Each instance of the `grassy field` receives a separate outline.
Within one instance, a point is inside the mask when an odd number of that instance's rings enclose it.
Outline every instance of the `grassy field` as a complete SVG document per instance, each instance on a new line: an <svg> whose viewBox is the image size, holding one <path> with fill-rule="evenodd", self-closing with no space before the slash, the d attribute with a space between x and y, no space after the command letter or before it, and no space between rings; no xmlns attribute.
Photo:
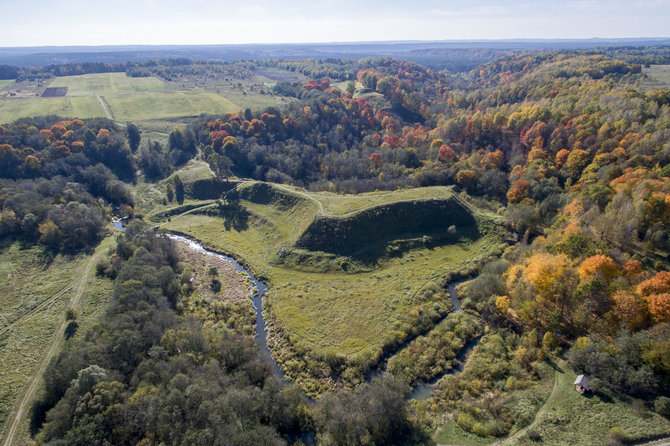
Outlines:
<svg viewBox="0 0 670 446"><path fill-rule="evenodd" d="M185 116L195 116L205 113L220 114L238 111L244 108L215 93L199 90L183 91L167 92L163 91L151 92L143 92L131 94L106 95L105 99L108 103L115 119L123 121L137 121L147 119L170 118Z"/></svg>
<svg viewBox="0 0 670 446"><path fill-rule="evenodd" d="M2 89L11 84L11 83L15 81L11 79L7 80L2 79L1 81L0 79L0 89Z"/></svg>
<svg viewBox="0 0 670 446"><path fill-rule="evenodd" d="M166 86L164 82L160 79L155 77L130 77L123 73L100 73L96 74L92 74L72 76L57 77L47 86L52 87L68 87L67 96L81 96L104 95L122 93L130 93L147 91L164 90Z"/></svg>
<svg viewBox="0 0 670 446"><path fill-rule="evenodd" d="M20 118L43 115L48 115L53 114L65 117L76 117L84 119L98 117L104 117L105 113L103 107L95 96L85 97L69 97L48 98L41 98L37 97L29 98L0 99L0 123L8 123Z"/></svg>
<svg viewBox="0 0 670 446"><path fill-rule="evenodd" d="M322 192L310 193L311 196L322 203L325 213L333 215L343 215L370 207L394 202L438 198L445 198L452 195L451 188L443 186L429 187L399 190L397 191L390 191L372 192L355 195L340 195L328 192Z"/></svg>
<svg viewBox="0 0 670 446"><path fill-rule="evenodd" d="M644 68L643 71L648 77L640 82L640 87L647 90L660 89L670 89L670 65L653 65L648 68Z"/></svg>
<svg viewBox="0 0 670 446"><path fill-rule="evenodd" d="M404 256L385 259L371 271L355 274L343 272L315 273L277 265L277 253L283 247L291 246L302 232L320 211L320 194L304 194L292 196L292 204L276 202L262 203L242 200L240 212L229 219L205 215L187 215L166 225L167 229L187 233L220 251L231 253L246 262L261 276L267 278L271 285L267 300L272 310L272 315L281 323L300 346L321 354L334 351L344 355L375 355L395 336L403 318L415 310L422 297L420 293L427 284L455 270L471 267L478 258L500 248L497 237L483 237L478 240L411 251ZM327 197L329 209L336 213L349 212L356 197L342 197L342 207L338 207L336 197ZM380 194L376 197L369 196L365 204L393 201L394 194ZM439 187L413 193L425 196L444 196L445 191ZM408 192L400 192L399 196L412 195Z"/></svg>
<svg viewBox="0 0 670 446"><path fill-rule="evenodd" d="M477 446L483 446L491 444L491 440L480 437L464 430L454 421L450 421L441 426L439 431L434 439L438 445L443 445L450 444L448 445Z"/></svg>
<svg viewBox="0 0 670 446"><path fill-rule="evenodd" d="M561 362L557 390L547 401L546 410L539 413L534 423L528 431L505 445L528 445L541 443L547 445L601 445L606 443L609 434L614 428L623 430L630 441L670 434L670 421L642 407L635 409L631 401L606 390L587 396L583 396L573 390L573 383L577 375L569 366ZM539 441L534 441L529 437L528 432L532 434Z"/></svg>
<svg viewBox="0 0 670 446"><path fill-rule="evenodd" d="M261 110L271 106L280 106L294 100L290 98L263 94L256 88L252 89L246 80L238 86L224 86L215 84L189 88L178 82L168 82L156 77L129 77L122 73L100 73L74 76L55 77L48 85L24 82L12 85L18 91L22 91L18 97L0 97L0 123L6 123L20 118L52 114L68 117L90 118L107 116L97 96L100 96L108 105L112 118L120 121L150 121L195 116L205 113L220 114L239 111L244 109ZM44 87L69 87L66 96L57 98L43 98L39 97ZM0 90L14 81L2 80L0 84Z"/></svg>
<svg viewBox="0 0 670 446"><path fill-rule="evenodd" d="M74 294L80 291L77 286L82 281L82 275L91 259L91 255L82 255L72 258L59 255L50 260L39 248L22 249L18 243L3 248L0 254L0 359L0 424L3 439L7 433L9 424L8 416L16 410L19 396L24 394L32 381L35 371L43 360L52 342L64 342L60 328L70 301ZM111 292L112 281L96 278L92 267L81 291L81 299L76 307L79 326L76 336L80 336L97 321L105 307ZM23 416L16 435L14 444L27 444L27 406L24 410ZM108 238L96 249L96 254L100 255L113 246L113 238Z"/></svg>
<svg viewBox="0 0 670 446"><path fill-rule="evenodd" d="M294 98L279 96L275 96L268 94L261 94L250 91L243 91L226 88L217 89L211 91L213 91L228 99L232 102L241 106L236 111L247 108L254 110L262 110L270 106L279 107L295 100Z"/></svg>
<svg viewBox="0 0 670 446"><path fill-rule="evenodd" d="M563 360L559 365L555 390L549 394L545 402L535 416L535 420L526 428L504 440L496 440L480 437L465 431L453 419L441 425L434 439L438 445L455 444L470 446L481 446L491 444L498 446L563 445L602 445L607 443L610 433L614 430L625 433L627 441L637 441L670 434L670 421L655 413L648 410L641 405L636 409L632 400L604 389L598 392L584 396L573 390L573 383L577 375Z"/></svg>

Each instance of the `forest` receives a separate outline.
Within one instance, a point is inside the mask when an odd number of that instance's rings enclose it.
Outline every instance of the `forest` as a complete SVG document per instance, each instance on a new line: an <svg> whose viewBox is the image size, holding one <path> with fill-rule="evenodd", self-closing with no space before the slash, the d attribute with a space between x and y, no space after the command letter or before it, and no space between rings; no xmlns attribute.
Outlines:
<svg viewBox="0 0 670 446"><path fill-rule="evenodd" d="M56 117L25 118L0 127L0 238L43 247L46 253L75 253L95 247L106 234L111 217L135 217L97 271L113 283L113 297L100 322L82 337L69 342L48 367L44 392L33 406L31 425L37 444L429 444L438 419L448 414L461 431L494 441L530 424L534 415L522 412L522 402L536 408L541 404L531 385L552 380L547 370L562 360L577 372L592 376L594 393L631 399L649 412L670 420L670 90L644 88L648 65L667 62L668 51L622 47L583 51L528 51L501 56L462 74L388 58L281 61L275 60L222 64L184 60L50 67L20 75L46 76L103 71L126 71L129 76L170 76L205 72L244 77L263 67L298 72L310 78L309 82L275 82L271 92L296 99L285 106L192 118L187 125L174 128L164 141L145 139L140 125ZM283 385L260 359L254 340L231 329L213 330L185 311L183 302L191 292L183 261L170 240L155 235L135 212L137 183L168 181L164 202L184 202L184 186L174 172L193 159L207 162L220 185L234 178L293 185L309 191L345 194L447 185L479 207L497 214L517 240L479 269L477 277L457 287L464 313L455 313L389 360L386 375L375 377L372 370L357 370L357 380L333 379L333 389L311 400L297 384ZM427 403L409 403L410 385L442 376ZM459 374L445 375L464 346L481 338L472 361Z"/></svg>

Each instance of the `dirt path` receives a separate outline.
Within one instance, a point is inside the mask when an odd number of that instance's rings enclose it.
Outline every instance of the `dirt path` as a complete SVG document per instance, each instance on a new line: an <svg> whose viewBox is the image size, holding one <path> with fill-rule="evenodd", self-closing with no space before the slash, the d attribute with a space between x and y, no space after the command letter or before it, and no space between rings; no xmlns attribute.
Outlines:
<svg viewBox="0 0 670 446"><path fill-rule="evenodd" d="M96 96L103 108L105 112L108 119L113 119L112 115L109 110L106 103L100 95L96 95Z"/></svg>
<svg viewBox="0 0 670 446"><path fill-rule="evenodd" d="M325 214L324 208L322 203L317 199L310 195L306 193L291 189L279 184L272 185L287 192L302 196L316 203L319 209L319 214Z"/></svg>
<svg viewBox="0 0 670 446"><path fill-rule="evenodd" d="M54 332L46 348L46 352L42 357L38 364L38 368L31 379L30 384L20 401L3 446L10 446L13 444L17 429L30 402L40 380L49 362L56 352L59 345L60 340L68 322L65 318L62 323ZM96 259L103 250L93 255L86 266L79 282L75 287L75 291L68 304L68 308L75 308L78 304L83 292L92 267Z"/></svg>
<svg viewBox="0 0 670 446"><path fill-rule="evenodd" d="M532 422L527 426L518 431L513 435L495 443L491 446L500 446L508 443L516 439L522 435L530 429L536 422L540 414L544 412L552 399L556 392L558 387L559 377L559 371L557 370L554 377L554 383L553 388L551 393L544 403L539 409L536 413L534 418Z"/></svg>
<svg viewBox="0 0 670 446"><path fill-rule="evenodd" d="M532 422L527 426L518 431L511 436L504 439L491 444L490 446L501 446L518 438L522 435L535 424L537 419L539 415L545 411L549 403L552 399L556 392L558 387L559 377L559 371L557 370L554 377L554 383L551 394L549 396L545 401L542 406L538 409ZM456 445L438 444L438 446L458 446ZM666 446L665 444L661 445L654 445L652 446ZM435 432L436 436L439 432L439 430Z"/></svg>
<svg viewBox="0 0 670 446"><path fill-rule="evenodd" d="M175 216L171 217L170 217L169 221L164 222L153 226L152 228L157 229L165 225L170 223L175 220L183 216L202 209L213 206L213 205L217 204L217 201L214 201L214 202L197 207L184 212Z"/></svg>

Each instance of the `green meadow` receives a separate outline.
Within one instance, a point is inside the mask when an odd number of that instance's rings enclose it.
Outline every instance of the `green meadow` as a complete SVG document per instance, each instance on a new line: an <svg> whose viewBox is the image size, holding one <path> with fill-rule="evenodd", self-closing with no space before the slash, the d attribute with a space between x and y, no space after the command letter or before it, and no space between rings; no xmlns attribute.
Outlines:
<svg viewBox="0 0 670 446"><path fill-rule="evenodd" d="M74 337L82 336L101 316L111 295L112 281L95 277L95 259L113 248L114 240L110 237L101 242L94 255L84 254L74 257L59 255L52 258L37 247L23 249L19 243L3 246L0 252L0 344L0 429L3 438L7 432L20 401L32 384L38 369L49 361L48 352L57 352L60 344L65 342L62 327L74 297L80 297L73 308L79 327ZM27 440L28 406L24 407L23 417L16 438ZM29 402L39 391L41 381L37 381ZM20 440L15 444L26 444Z"/></svg>
<svg viewBox="0 0 670 446"><path fill-rule="evenodd" d="M58 115L64 117L77 117L82 119L100 117L104 117L105 113L103 108L96 96L66 97L44 98L39 97L23 98L0 98L0 123L8 123L20 118L44 115Z"/></svg>
<svg viewBox="0 0 670 446"><path fill-rule="evenodd" d="M502 250L499 232L490 231L473 238L456 238L450 242L428 247L415 243L401 254L359 258L295 248L295 243L314 221L316 217L340 219L342 215L358 215L366 212L374 216L380 206L411 201L420 209L427 198L441 200L454 197L449 188L429 188L354 196L338 196L321 193L307 193L290 187L260 183L249 183L240 187L241 200L221 215L188 214L167 223L164 228L190 235L213 249L233 255L244 262L269 283L270 289L266 301L272 319L284 331L295 348L323 356L335 352L351 360L380 358L384 349L405 338L412 323L421 319L422 312L442 311L450 305L446 294L439 291L439 284L447 274L474 270L481 260ZM404 246L401 239L408 234L390 234L382 244L390 246ZM372 246L367 254L380 252L381 246ZM479 222L491 221L492 217L481 214ZM450 224L448 217L440 224L446 229Z"/></svg>
<svg viewBox="0 0 670 446"><path fill-rule="evenodd" d="M68 87L67 96L79 96L102 95L122 93L133 93L137 92L162 90L166 88L165 84L161 79L154 77L132 77L128 76L124 73L98 73L92 74L57 77L49 84L49 87Z"/></svg>
<svg viewBox="0 0 670 446"><path fill-rule="evenodd" d="M196 116L203 113L220 114L230 112L239 111L241 107L227 99L215 93L201 90L194 90L190 91L179 91L169 92L163 91L108 95L104 96L115 119L123 121L138 121L146 119L163 118L172 118L186 116Z"/></svg>
<svg viewBox="0 0 670 446"><path fill-rule="evenodd" d="M645 90L668 89L670 88L670 65L653 65L648 68L643 69L643 73L647 76L646 79L642 79L640 82L640 86Z"/></svg>

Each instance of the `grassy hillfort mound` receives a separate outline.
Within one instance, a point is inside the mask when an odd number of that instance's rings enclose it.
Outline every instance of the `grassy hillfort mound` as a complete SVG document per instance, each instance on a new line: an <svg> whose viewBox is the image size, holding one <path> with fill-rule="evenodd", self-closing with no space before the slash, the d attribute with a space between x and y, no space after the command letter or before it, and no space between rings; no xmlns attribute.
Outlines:
<svg viewBox="0 0 670 446"><path fill-rule="evenodd" d="M437 242L446 242L453 239L448 227L460 228L467 233L468 238L476 239L478 235L476 221L468 210L452 196L445 199L436 199L398 202L377 206L345 216L318 216L296 241L296 246L313 251L322 251L345 255L357 256L367 245L384 244L397 239L410 239L426 236ZM426 238L426 244L431 243Z"/></svg>
<svg viewBox="0 0 670 446"><path fill-rule="evenodd" d="M504 231L496 217L461 201L449 187L434 187L354 195L339 195L323 192L313 193L289 186L257 182L242 184L226 201L183 216L166 224L164 228L194 237L210 248L234 255L269 283L270 291L265 299L270 345L278 362L289 378L311 394L317 394L341 381L356 382L363 379L368 369L409 339L430 329L453 308L443 285L450 275L470 275L486 260L502 251Z"/></svg>

